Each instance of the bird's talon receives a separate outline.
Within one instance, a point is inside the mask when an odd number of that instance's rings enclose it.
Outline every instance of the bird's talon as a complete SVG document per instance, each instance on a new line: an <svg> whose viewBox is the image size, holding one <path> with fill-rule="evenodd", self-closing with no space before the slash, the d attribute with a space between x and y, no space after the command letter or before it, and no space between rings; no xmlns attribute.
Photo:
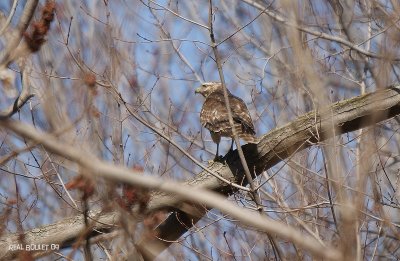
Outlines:
<svg viewBox="0 0 400 261"><path fill-rule="evenodd" d="M215 156L214 160L212 161L215 162L223 162L223 156Z"/></svg>

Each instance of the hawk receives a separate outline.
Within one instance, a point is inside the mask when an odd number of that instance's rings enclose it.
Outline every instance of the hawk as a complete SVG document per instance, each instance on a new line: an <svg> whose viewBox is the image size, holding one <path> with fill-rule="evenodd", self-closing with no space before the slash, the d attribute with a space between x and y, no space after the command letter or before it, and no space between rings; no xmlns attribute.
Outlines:
<svg viewBox="0 0 400 261"><path fill-rule="evenodd" d="M199 93L205 97L205 101L201 109L200 118L201 125L209 130L213 141L217 144L216 159L218 156L219 143L222 137L228 137L232 138L231 150L233 145L234 139L232 130L228 115L227 107L225 103L224 93L222 84L218 82L208 82L203 84L195 90L195 94ZM227 89L230 108L236 131L238 137L249 143L257 143L257 139L255 136L255 129L249 112L243 100L233 95Z"/></svg>

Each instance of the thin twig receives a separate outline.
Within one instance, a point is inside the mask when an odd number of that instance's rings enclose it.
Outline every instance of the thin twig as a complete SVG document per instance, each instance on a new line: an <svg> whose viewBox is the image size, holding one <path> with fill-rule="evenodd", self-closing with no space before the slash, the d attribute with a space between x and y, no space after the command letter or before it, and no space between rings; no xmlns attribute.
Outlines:
<svg viewBox="0 0 400 261"><path fill-rule="evenodd" d="M257 15L247 23L230 35L221 41L217 44L215 45L217 46L221 45L223 43L234 36L235 35L239 32L241 31L256 20L257 19L269 8L271 4L267 7L263 9L265 10L260 11L258 15Z"/></svg>
<svg viewBox="0 0 400 261"><path fill-rule="evenodd" d="M14 0L13 3L12 7L10 11L10 13L2 28L0 30L0 36L3 35L3 34L9 25L14 15L18 4L18 0Z"/></svg>
<svg viewBox="0 0 400 261"><path fill-rule="evenodd" d="M278 14L268 9L263 12L273 19L283 24L284 25L293 27L300 31L328 40L336 42L344 45L360 53L370 57L375 58L384 59L394 61L400 61L399 57L394 58L386 57L368 51L358 46L360 44L356 44L340 37L330 35L322 32L316 31L310 29L300 25L296 22L286 20L285 18ZM258 3L253 0L241 0L244 2L260 10L264 10L266 8L262 4Z"/></svg>
<svg viewBox="0 0 400 261"><path fill-rule="evenodd" d="M256 203L260 212L262 209L261 204L259 199L256 194L255 186L249 169L241 147L239 138L234 125L232 113L230 106L227 89L226 88L225 81L222 69L222 67L215 39L212 20L213 18L213 14L212 7L213 9L212 0L209 0L209 21L210 35L211 43L215 58L216 63L223 88L224 96L225 100L225 104L227 108L229 123L230 123L233 135L237 148L239 156L245 172L245 175L250 186L250 192L252 195L253 199Z"/></svg>
<svg viewBox="0 0 400 261"><path fill-rule="evenodd" d="M180 18L186 21L199 26L208 30L209 28L206 26L202 24L189 19L182 16L172 10L157 3L152 0L149 0L149 1L157 6L162 8L163 9ZM141 1L144 4L150 8L152 8L151 7L147 5Z"/></svg>

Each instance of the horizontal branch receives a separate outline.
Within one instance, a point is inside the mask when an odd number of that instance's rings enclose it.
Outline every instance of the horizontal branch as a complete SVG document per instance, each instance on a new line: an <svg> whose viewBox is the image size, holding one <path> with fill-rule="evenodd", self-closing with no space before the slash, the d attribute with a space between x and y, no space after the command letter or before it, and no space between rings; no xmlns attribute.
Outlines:
<svg viewBox="0 0 400 261"><path fill-rule="evenodd" d="M113 166L88 156L81 157L82 151L67 145L59 147L60 143L49 135L46 135L27 125L12 121L0 121L1 125L30 140L42 143L49 151L63 156L80 165L95 175L110 179L115 179L135 185L160 191L153 194L147 208L148 213L162 209L176 209L184 211L178 211L176 215L171 215L160 227L160 238L165 238L169 240L176 240L200 219L202 215L193 216L186 214L187 205L183 202L182 198L200 204L204 204L211 208L216 208L240 220L244 224L260 228L264 231L289 240L318 256L337 257L338 252L328 247L323 247L312 238L289 227L281 227L282 223L257 215L253 212L236 206L226 201L221 201L222 197L208 191L203 188L219 192L225 197L236 191L234 188L219 180L207 172L203 171L185 185L177 186L175 182L163 181L144 175L132 175L132 171L122 167ZM249 144L242 147L250 169L255 171L257 175L290 156L293 152L312 146L313 142L321 141L333 136L332 125L337 127L336 135L356 130L390 118L400 113L400 87L391 87L383 90L336 103L323 110L310 112L282 127L273 130L262 136L258 144ZM63 246L70 246L72 242L76 241L85 229L83 217L74 217L49 225L26 232L24 236L25 243L56 244ZM224 159L226 163L215 162L208 167L227 179L239 183L244 183L242 167L236 151L227 154ZM114 213L96 214L96 223L94 231L107 232L113 229L119 222L118 214ZM21 238L14 234L0 238L0 259L13 256L13 252L8 249L9 244ZM139 246L147 248L153 244L160 246L158 239L151 241L143 241ZM164 241L154 254L158 253L169 245ZM196 188L189 188L190 194L186 195L189 185ZM181 226L184 220L186 227Z"/></svg>

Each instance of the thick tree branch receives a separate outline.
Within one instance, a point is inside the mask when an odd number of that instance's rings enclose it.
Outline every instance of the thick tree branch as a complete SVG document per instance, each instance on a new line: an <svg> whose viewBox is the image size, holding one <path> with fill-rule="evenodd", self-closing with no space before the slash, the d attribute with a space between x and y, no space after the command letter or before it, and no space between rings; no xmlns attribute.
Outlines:
<svg viewBox="0 0 400 261"><path fill-rule="evenodd" d="M397 86L336 103L318 112L314 111L304 115L284 126L273 130L261 137L259 144L255 145L251 144L242 146L249 168L258 174L290 156L294 152L311 146L316 142L324 140L330 137L332 124L338 127L338 135L356 130L390 118L400 113L400 90ZM172 214L160 227L160 238L168 238L168 240L176 240L196 222L200 219L204 209L200 210L196 216L185 214L188 204L183 203L180 195L169 195L158 192L153 195L148 205L147 212L152 212L157 210L169 208L183 210L178 212L180 221L184 220L186 227L177 222L176 213ZM27 232L25 238L26 243L57 243L68 246L80 236L84 227L83 218L70 218L57 223L32 230ZM208 167L225 178L240 183L246 183L243 174L243 169L236 151L225 155L226 165L216 162ZM225 196L235 192L234 188L220 181L209 173L204 171L185 184L216 191ZM96 224L96 231L110 231L117 222L118 218L109 218L116 214L100 214L96 219L100 222ZM12 256L13 252L8 250L7 245L18 237L16 235L9 235L0 239L0 257ZM168 243L159 244L158 240L144 241L139 245L147 249L153 245L159 246L151 255L157 255L170 244ZM122 180L130 181L132 174L127 177L121 176ZM161 189L160 185L153 186L154 189ZM54 231L59 235L56 242ZM78 162L84 159L78 159L69 158ZM211 207L218 207L215 205L207 205ZM259 218L256 214L252 218Z"/></svg>

